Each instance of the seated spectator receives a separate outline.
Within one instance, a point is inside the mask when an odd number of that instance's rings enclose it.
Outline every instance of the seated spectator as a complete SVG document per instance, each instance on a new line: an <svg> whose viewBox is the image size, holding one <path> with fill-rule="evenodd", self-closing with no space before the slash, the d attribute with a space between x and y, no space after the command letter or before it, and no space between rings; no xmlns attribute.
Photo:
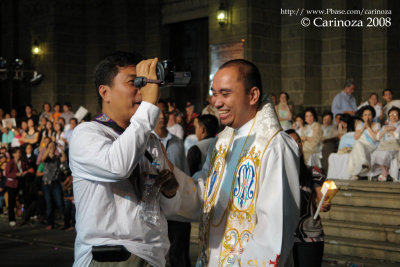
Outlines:
<svg viewBox="0 0 400 267"><path fill-rule="evenodd" d="M358 106L358 110L364 106L370 105L371 106L375 109L376 114L374 118L373 117L373 122L379 122L381 121L383 117L382 108L382 103L380 102L379 101L378 95L376 93L372 93L367 101L363 102Z"/></svg>
<svg viewBox="0 0 400 267"><path fill-rule="evenodd" d="M399 122L400 109L396 107L392 107L389 111L389 124L383 127L382 128L377 135L377 137L380 141L378 148L373 152L371 161L372 166L376 164L381 168L381 173L378 177L378 181L398 180L398 156L400 148L400 120ZM392 177L389 177L389 169L393 163Z"/></svg>
<svg viewBox="0 0 400 267"><path fill-rule="evenodd" d="M21 121L28 121L28 119L32 119L33 120L35 125L38 123L38 118L35 114L34 116L33 110L31 105L26 105L25 108L25 114L22 118Z"/></svg>
<svg viewBox="0 0 400 267"><path fill-rule="evenodd" d="M73 131L78 124L78 122L76 118L71 118L70 120L69 127L70 125L69 129L64 130L62 137L61 137L64 142L66 145L68 147ZM60 124L61 126L63 125L61 124Z"/></svg>
<svg viewBox="0 0 400 267"><path fill-rule="evenodd" d="M285 92L281 92L279 98L279 104L275 106L275 109L277 114L283 130L287 130L291 128L292 114L293 107L292 106L288 104L289 97L288 93Z"/></svg>
<svg viewBox="0 0 400 267"><path fill-rule="evenodd" d="M46 127L41 133L41 140L42 140L46 137L48 137L52 139L55 133L53 127L53 123L51 121L47 121L46 123Z"/></svg>
<svg viewBox="0 0 400 267"><path fill-rule="evenodd" d="M4 145L8 148L11 147L11 144L14 138L14 131L12 129L12 125L8 123L6 126L7 127L2 127L2 145Z"/></svg>
<svg viewBox="0 0 400 267"><path fill-rule="evenodd" d="M356 141L352 150L349 156L348 168L347 170L348 174L348 178L351 178L355 180L359 179L359 176L367 176L369 170L371 166L371 155L373 151L377 148L378 143L377 134L380 128L380 124L372 121L375 116L375 109L369 105L360 109L358 115L361 117L363 122L359 122L356 126L356 130L354 134L354 138Z"/></svg>
<svg viewBox="0 0 400 267"><path fill-rule="evenodd" d="M72 119L75 115L74 112L71 111L71 104L69 102L65 102L63 105L63 113L59 116L64 119L65 123L65 124L69 124L71 117ZM65 125L64 126L65 128Z"/></svg>
<svg viewBox="0 0 400 267"><path fill-rule="evenodd" d="M43 111L40 115L39 118L39 122L43 117L46 118L48 120L53 121L53 119L51 109L51 105L48 103L44 103L43 106Z"/></svg>
<svg viewBox="0 0 400 267"><path fill-rule="evenodd" d="M212 115L206 114L208 115L202 115L196 118L194 125L195 125L195 132L196 136L199 141L198 143L192 146L189 150L187 154L187 160L189 165L190 175L193 176L193 174L201 169L205 161L207 154L208 149L217 133L219 128L219 124L217 119Z"/></svg>
<svg viewBox="0 0 400 267"><path fill-rule="evenodd" d="M294 129L299 136L301 136L303 128L304 128L304 113L300 113L296 115L294 123L292 125L292 129Z"/></svg>
<svg viewBox="0 0 400 267"><path fill-rule="evenodd" d="M47 118L43 117L39 120L39 123L37 127L37 131L41 134L44 129L46 128L46 124L48 120Z"/></svg>
<svg viewBox="0 0 400 267"><path fill-rule="evenodd" d="M337 113L339 114L336 114L334 122L335 125L338 126L340 121L340 118L342 114L341 113Z"/></svg>
<svg viewBox="0 0 400 267"><path fill-rule="evenodd" d="M355 131L354 125L354 121L353 117L347 114L343 114L340 118L340 121L338 127L341 130L338 130L338 137L340 141L339 144L338 151L340 151L343 147L347 147L351 148L353 147L355 142L354 135L354 129Z"/></svg>
<svg viewBox="0 0 400 267"><path fill-rule="evenodd" d="M52 141L56 143L57 146L61 146L64 151L65 149L65 145L66 145L63 139L63 135L64 137L62 125L60 123L56 122L55 124L54 122L54 135L52 137Z"/></svg>
<svg viewBox="0 0 400 267"><path fill-rule="evenodd" d="M388 111L394 106L398 108L400 108L400 100L393 100L393 96L394 94L392 90L390 89L387 89L383 90L382 94L386 104L384 105L383 110L383 115L382 124L387 124L388 122Z"/></svg>
<svg viewBox="0 0 400 267"><path fill-rule="evenodd" d="M22 134L22 136L20 140L21 142L33 145L34 149L35 148L39 145L39 133L35 128L34 123L32 119L29 119L27 123L28 127L28 130Z"/></svg>
<svg viewBox="0 0 400 267"><path fill-rule="evenodd" d="M322 127L322 151L321 149L322 157L321 163L323 171L327 172L328 168L328 159L330 154L335 152L337 151L338 139L338 133L337 126L333 124L333 116L332 112L328 111L327 111L323 113L322 117L322 121L323 123L321 129Z"/></svg>
<svg viewBox="0 0 400 267"><path fill-rule="evenodd" d="M303 148L304 158L307 163L312 154L317 152L317 146L321 143L322 139L322 133L321 126L317 120L317 114L314 108L308 108L304 111L306 126L302 130L301 138L303 142Z"/></svg>
<svg viewBox="0 0 400 267"><path fill-rule="evenodd" d="M53 109L54 111L52 115L53 119L53 123L54 122L58 121L58 119L61 115L61 111L60 113L61 108L60 104L58 102L54 104Z"/></svg>

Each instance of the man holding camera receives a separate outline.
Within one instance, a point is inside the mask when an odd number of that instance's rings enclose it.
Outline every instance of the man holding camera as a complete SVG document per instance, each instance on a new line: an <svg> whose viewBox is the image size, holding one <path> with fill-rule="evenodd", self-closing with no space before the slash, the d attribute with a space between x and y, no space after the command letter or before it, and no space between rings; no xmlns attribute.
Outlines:
<svg viewBox="0 0 400 267"><path fill-rule="evenodd" d="M158 140L151 133L156 124L160 110L155 106L159 97L159 85L149 83L140 89L134 86L134 79L138 76L157 80L156 71L157 59L142 60L141 55L116 51L102 60L95 69L95 82L103 112L93 122L86 122L76 127L73 133L70 144L70 167L74 178L73 185L77 213L76 218L77 235L75 245L75 259L74 266L159 266L165 266L165 256L169 247L166 216L175 212L180 205L180 196L177 191L178 183L168 168ZM141 211L140 203L144 189L143 181L155 163L161 171L155 181L155 186L160 186L161 193L159 203L161 212L159 226L150 226L142 222L139 215Z"/></svg>

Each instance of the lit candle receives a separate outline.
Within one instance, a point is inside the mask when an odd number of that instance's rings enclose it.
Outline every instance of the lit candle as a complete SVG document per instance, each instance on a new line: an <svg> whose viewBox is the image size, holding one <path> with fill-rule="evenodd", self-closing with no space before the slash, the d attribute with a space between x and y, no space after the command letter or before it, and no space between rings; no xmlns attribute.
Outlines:
<svg viewBox="0 0 400 267"><path fill-rule="evenodd" d="M335 196L338 191L338 189L335 184L334 181L330 180L328 180L323 183L321 190L322 195L323 195L320 201L316 212L313 218L315 220L317 219L320 209L324 201L326 195L328 191L329 190L333 191L332 195L331 193L327 201L328 202L330 202L333 197Z"/></svg>

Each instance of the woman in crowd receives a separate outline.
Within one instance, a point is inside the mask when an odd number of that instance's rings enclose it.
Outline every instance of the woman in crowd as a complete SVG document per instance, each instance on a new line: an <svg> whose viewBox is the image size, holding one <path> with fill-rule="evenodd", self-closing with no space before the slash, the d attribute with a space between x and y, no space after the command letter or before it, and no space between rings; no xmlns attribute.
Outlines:
<svg viewBox="0 0 400 267"><path fill-rule="evenodd" d="M276 111L283 130L287 130L291 128L292 114L292 106L288 104L289 96L286 92L281 92L279 98L279 104L275 106Z"/></svg>
<svg viewBox="0 0 400 267"><path fill-rule="evenodd" d="M39 142L39 134L36 130L35 127L34 122L32 119L28 119L27 123L28 127L28 130L24 133L23 133L21 138L20 140L21 142L31 144L35 148L38 146Z"/></svg>
<svg viewBox="0 0 400 267"><path fill-rule="evenodd" d="M61 106L58 102L56 103L55 103L53 107L54 111L52 115L53 119L54 122L58 121L58 119L61 115L60 109L61 111Z"/></svg>
<svg viewBox="0 0 400 267"><path fill-rule="evenodd" d="M44 137L54 138L53 137L55 132L54 131L52 122L48 120L46 123L46 126L45 129L42 131L41 136L42 141Z"/></svg>
<svg viewBox="0 0 400 267"><path fill-rule="evenodd" d="M303 128L304 128L304 113L300 112L302 113L300 113L296 115L294 123L292 125L292 129L294 129L299 136L301 136Z"/></svg>
<svg viewBox="0 0 400 267"><path fill-rule="evenodd" d="M323 112L322 119L322 160L321 162L322 168L326 173L328 169L328 158L330 154L336 152L337 150L338 137L338 133L337 126L333 124L333 113L329 111Z"/></svg>
<svg viewBox="0 0 400 267"><path fill-rule="evenodd" d="M318 168L306 166L304 159L301 139L293 129L285 131L297 142L300 154L300 174L298 178L300 186L300 216L298 225L295 234L295 240L293 248L294 267L320 267L322 263L322 259L324 250L324 234L321 222L321 218L318 216L316 220L313 219L317 208L317 206L322 197L321 189L322 185L325 180L321 172ZM321 207L321 211L324 212L329 211L330 207L330 203L324 201Z"/></svg>
<svg viewBox="0 0 400 267"><path fill-rule="evenodd" d="M397 164L398 159L398 155L400 148L400 120L399 122L400 109L396 107L392 107L389 111L389 124L385 126L381 129L377 135L377 137L380 141L378 149L373 152L371 161L372 165L379 165L381 169L381 173L378 177L378 181L388 181L389 169L393 158ZM396 177L390 177L396 180L398 179L398 174L397 170L394 172Z"/></svg>
<svg viewBox="0 0 400 267"><path fill-rule="evenodd" d="M364 102L359 105L358 110L363 107L368 105L372 106L375 110L376 114L374 118L373 117L373 122L377 122L381 121L383 117L382 108L382 104L383 103L379 102L379 98L377 94L376 93L372 93L369 97L367 101Z"/></svg>
<svg viewBox="0 0 400 267"><path fill-rule="evenodd" d="M363 107L358 111L358 115L362 118L362 123L360 120L356 125L356 129L354 134L354 138L356 141L352 150L349 156L348 169L348 178L356 179L360 176L366 176L371 166L371 155L373 151L377 148L378 141L377 134L380 128L380 124L372 121L375 116L375 109L371 106L368 105Z"/></svg>
<svg viewBox="0 0 400 267"><path fill-rule="evenodd" d="M26 174L23 179L23 189L24 211L22 215L23 220L22 225L29 221L30 217L33 216L35 209L35 202L37 198L38 190L37 186L35 184L35 174L37 166L36 165L36 157L33 153L33 145L28 143L25 147L25 151L24 160L26 164L28 172Z"/></svg>
<svg viewBox="0 0 400 267"><path fill-rule="evenodd" d="M64 138L63 127L60 122L56 122L55 124L54 122L54 135L52 137L52 141L55 142L56 142L56 144L61 146L64 150L65 146L65 142L62 140L66 140Z"/></svg>
<svg viewBox="0 0 400 267"><path fill-rule="evenodd" d="M322 133L321 126L317 120L317 114L314 108L308 108L304 111L306 126L302 130L301 139L303 142L303 148L304 158L307 163L311 155L317 151L317 146L321 143L322 139Z"/></svg>
<svg viewBox="0 0 400 267"><path fill-rule="evenodd" d="M21 160L22 156L22 150L18 147L12 148L12 154L13 158L7 163L5 172L6 182L6 186L8 194L8 205L9 225L13 227L16 225L15 211L18 192L18 180L24 176L27 172L27 170L25 162Z"/></svg>
<svg viewBox="0 0 400 267"><path fill-rule="evenodd" d="M62 188L60 180L60 165L67 160L66 156L63 150L59 146L57 149L56 142L50 142L47 146L46 152L44 154L41 160L43 163L43 180L42 189L46 202L46 215L48 223L46 230L50 230L54 228L55 222L53 207L54 203L64 216L64 205ZM56 155L56 150L58 149L61 155L60 156Z"/></svg>

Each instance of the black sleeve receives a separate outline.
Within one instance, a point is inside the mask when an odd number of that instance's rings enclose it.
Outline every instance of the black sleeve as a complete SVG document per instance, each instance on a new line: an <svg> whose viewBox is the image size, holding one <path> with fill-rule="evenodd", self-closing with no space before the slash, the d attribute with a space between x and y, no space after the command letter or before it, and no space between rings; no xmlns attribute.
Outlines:
<svg viewBox="0 0 400 267"><path fill-rule="evenodd" d="M191 176L201 168L201 166L199 166L201 161L201 152L199 148L195 145L189 149L187 156L187 161L189 166L190 174Z"/></svg>

